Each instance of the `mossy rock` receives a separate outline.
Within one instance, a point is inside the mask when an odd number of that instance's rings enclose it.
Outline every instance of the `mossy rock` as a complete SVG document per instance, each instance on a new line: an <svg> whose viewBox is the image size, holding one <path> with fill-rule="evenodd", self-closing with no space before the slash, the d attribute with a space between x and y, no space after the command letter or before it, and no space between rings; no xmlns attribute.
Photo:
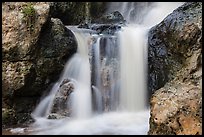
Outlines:
<svg viewBox="0 0 204 137"><path fill-rule="evenodd" d="M27 24L28 30L29 32L30 30L30 32L34 30L35 20L36 11L35 10L33 4L29 3L23 8L22 12L24 17L25 18L23 18L26 24Z"/></svg>
<svg viewBox="0 0 204 137"><path fill-rule="evenodd" d="M10 109L2 108L2 123L3 127L5 125L11 125L16 124L16 122L15 111L12 109Z"/></svg>

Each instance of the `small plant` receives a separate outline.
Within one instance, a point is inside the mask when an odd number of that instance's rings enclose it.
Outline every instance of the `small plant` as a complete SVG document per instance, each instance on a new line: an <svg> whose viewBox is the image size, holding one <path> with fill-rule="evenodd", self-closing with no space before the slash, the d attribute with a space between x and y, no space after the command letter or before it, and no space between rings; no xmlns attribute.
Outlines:
<svg viewBox="0 0 204 137"><path fill-rule="evenodd" d="M24 15L24 20L25 20L28 27L29 31L33 31L34 29L35 14L36 12L32 4L30 3L26 5L26 6L22 11L22 12Z"/></svg>

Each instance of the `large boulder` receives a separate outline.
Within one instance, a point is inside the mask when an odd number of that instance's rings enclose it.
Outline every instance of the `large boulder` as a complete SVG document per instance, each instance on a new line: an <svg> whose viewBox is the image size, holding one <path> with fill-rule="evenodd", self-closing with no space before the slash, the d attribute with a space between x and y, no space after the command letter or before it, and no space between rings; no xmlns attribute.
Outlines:
<svg viewBox="0 0 204 137"><path fill-rule="evenodd" d="M162 135L172 134L177 135L181 134L188 135L201 135L202 133L202 60L202 52L201 54L202 47L202 2L188 2L176 9L159 24L152 28L149 33L149 54L148 58L149 64L149 82L151 91L155 92L150 101L151 116L150 119L150 129L148 134L153 135L157 134Z"/></svg>
<svg viewBox="0 0 204 137"><path fill-rule="evenodd" d="M2 64L2 87L3 93L2 106L5 111L3 111L2 115L9 110L9 112L16 113L16 110L13 109L15 100L14 98L14 92L19 91L23 89L33 82L34 79L31 79L35 76L34 65L32 62L32 55L35 50L36 46L40 33L42 27L48 19L49 15L49 9L50 11L49 5L45 2L39 3L41 2L34 2L30 3L22 2L17 3L3 2L2 5ZM7 124L11 124L16 122L16 115L14 114L10 115L8 115L13 117L10 117L6 122ZM22 106L29 107L25 104ZM30 104L32 101L30 99ZM10 120L14 118L15 120Z"/></svg>
<svg viewBox="0 0 204 137"><path fill-rule="evenodd" d="M76 53L77 46L75 38L72 32L65 27L62 22L58 19L51 18L50 13L50 8L49 3L43 2L22 2L14 3L4 2L2 5L2 59L3 57L2 66L2 88L3 92L2 107L4 110L2 114L9 112L5 120L3 120L3 124L11 125L15 123L20 123L24 122L30 118L30 113L34 108L37 102L42 94L47 88L48 91L52 83L57 80L66 62L72 54ZM12 116L10 119L10 123L8 116ZM11 112L14 114L10 114Z"/></svg>
<svg viewBox="0 0 204 137"><path fill-rule="evenodd" d="M202 5L199 3L187 3L180 7L171 14L165 18L162 22L154 27L149 31L148 42L149 47L148 48L148 68L149 74L148 78L149 86L149 91L152 92L162 87L166 82L171 80L174 78L174 74L184 66L186 59L191 56L194 50L200 48L199 44L195 44L201 35L202 21L201 11Z"/></svg>

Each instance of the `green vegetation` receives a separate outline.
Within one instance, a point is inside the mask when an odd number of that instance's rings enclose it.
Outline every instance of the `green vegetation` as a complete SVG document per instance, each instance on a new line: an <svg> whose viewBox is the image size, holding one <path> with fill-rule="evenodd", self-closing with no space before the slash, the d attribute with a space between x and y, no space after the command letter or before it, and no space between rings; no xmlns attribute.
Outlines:
<svg viewBox="0 0 204 137"><path fill-rule="evenodd" d="M33 3L28 3L24 8L22 11L22 12L24 15L24 20L26 23L28 27L28 29L30 32L34 30L34 25L36 12L32 4Z"/></svg>

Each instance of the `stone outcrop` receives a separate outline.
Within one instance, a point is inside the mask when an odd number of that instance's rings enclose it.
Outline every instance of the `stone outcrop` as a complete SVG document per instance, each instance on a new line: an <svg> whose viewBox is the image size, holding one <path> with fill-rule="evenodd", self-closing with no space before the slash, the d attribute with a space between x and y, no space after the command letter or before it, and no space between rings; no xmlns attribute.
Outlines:
<svg viewBox="0 0 204 137"><path fill-rule="evenodd" d="M28 88L28 83L32 83L34 79L32 78L35 74L34 65L31 60L32 60L32 54L35 50L37 41L42 27L48 19L50 7L47 3L29 3L24 2L20 3L4 2L6 3L2 3L2 57L3 61L2 66L2 75L3 105L4 112L10 111L8 112L14 112L12 117L8 118L8 122L10 120L11 124L16 122L17 116L15 115L18 111L22 112L22 110L14 110L14 102L16 103L14 98L14 92L19 91L27 86ZM21 98L21 99L23 103L24 98ZM3 124L5 122L3 117ZM30 104L32 101L30 99Z"/></svg>
<svg viewBox="0 0 204 137"><path fill-rule="evenodd" d="M89 19L87 20L90 22L95 19L100 17L105 11L106 7L106 3L104 2L52 2L51 4L50 2L51 10L51 16L55 18L58 18L62 20L63 24L70 25L74 25L82 23L86 22L85 21L87 15Z"/></svg>
<svg viewBox="0 0 204 137"><path fill-rule="evenodd" d="M153 135L165 135L169 134L176 135L202 135L202 63L202 2L188 2L176 9L159 24L152 28L149 33L149 55L148 59L149 63L149 82L150 86L149 89L156 90L150 101L151 116L150 119L150 129L148 134Z"/></svg>
<svg viewBox="0 0 204 137"><path fill-rule="evenodd" d="M93 22L95 23L106 24L113 24L118 23L119 24L123 24L125 21L122 15L119 11L115 11L104 15L99 18L94 20Z"/></svg>
<svg viewBox="0 0 204 137"><path fill-rule="evenodd" d="M125 25L126 21L125 21L123 16L122 15L119 11L115 11L110 13L105 14L99 18L95 19L92 20L91 23L89 22L82 23L78 25L78 28L81 28L90 29L94 31L94 33L100 34L104 34L113 35L121 29L121 27Z"/></svg>
<svg viewBox="0 0 204 137"><path fill-rule="evenodd" d="M20 2L16 3L8 2L4 2L2 5L2 71L2 87L3 93L2 106L3 124L11 124L22 123L30 119L30 114L43 92L51 86L51 84L57 80L66 62L71 55L76 52L77 47L75 38L71 31L67 29L59 19L50 18L50 4L46 2Z"/></svg>
<svg viewBox="0 0 204 137"><path fill-rule="evenodd" d="M71 110L69 107L68 102L69 102L70 94L73 92L76 85L75 85L76 83L70 79L64 79L60 85L60 87L57 92L54 98L53 104L52 108L51 113L48 117L49 118L51 117L49 116L57 115L62 117L66 117L70 116ZM50 118L54 119L54 117L52 117ZM61 117L57 117L55 118L59 118Z"/></svg>

